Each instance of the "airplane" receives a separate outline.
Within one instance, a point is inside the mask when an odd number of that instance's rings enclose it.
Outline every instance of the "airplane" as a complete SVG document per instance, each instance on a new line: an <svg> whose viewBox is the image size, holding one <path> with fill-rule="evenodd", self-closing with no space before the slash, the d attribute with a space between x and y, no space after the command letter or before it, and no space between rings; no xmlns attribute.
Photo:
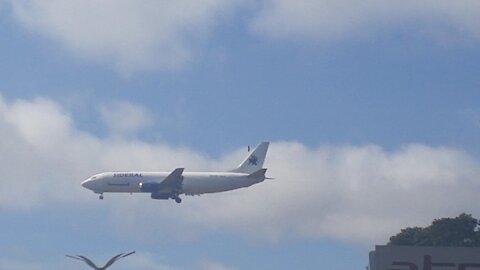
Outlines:
<svg viewBox="0 0 480 270"><path fill-rule="evenodd" d="M82 261L84 262L96 270L105 270L109 267L115 262L120 259L128 256L135 253L135 251L131 251L133 252L125 253L121 253L111 258L103 267L99 267L94 264L90 259L84 256L80 255L75 256L69 255L64 255L67 257Z"/></svg>
<svg viewBox="0 0 480 270"><path fill-rule="evenodd" d="M180 195L196 195L221 192L248 187L254 184L260 183L266 179L272 179L265 176L267 170L263 165L270 142L262 142L250 153L238 167L232 170L224 172L185 172L183 168L177 168L170 172L138 172L134 171L124 172L105 172L94 175L82 182L81 185L97 194L100 194L99 198L103 199L103 193L108 192L131 193L150 193L150 197L153 199L165 200L172 199L177 203L181 203Z"/></svg>

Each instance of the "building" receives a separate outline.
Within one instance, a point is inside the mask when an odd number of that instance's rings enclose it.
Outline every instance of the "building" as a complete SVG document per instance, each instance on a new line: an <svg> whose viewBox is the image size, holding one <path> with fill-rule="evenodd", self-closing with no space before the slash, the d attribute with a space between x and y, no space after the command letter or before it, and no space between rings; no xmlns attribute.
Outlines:
<svg viewBox="0 0 480 270"><path fill-rule="evenodd" d="M480 270L480 248L474 247L433 247L411 246L376 246L375 251L370 252L370 270Z"/></svg>

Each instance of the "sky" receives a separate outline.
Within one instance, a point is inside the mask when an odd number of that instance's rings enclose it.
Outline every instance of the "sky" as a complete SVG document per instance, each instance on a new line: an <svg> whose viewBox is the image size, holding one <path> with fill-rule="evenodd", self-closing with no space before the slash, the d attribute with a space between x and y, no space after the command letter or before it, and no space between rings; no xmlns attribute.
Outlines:
<svg viewBox="0 0 480 270"><path fill-rule="evenodd" d="M182 270L302 269L365 270L369 252L405 227L428 225L434 218L453 217L464 212L480 217L477 192L480 188L480 11L480 2L473 0L404 0L400 1L308 0L190 0L168 1L130 0L41 0L0 0L0 227L0 270L89 269L84 263L67 258L64 254L85 255L100 265L119 252L137 251L113 265L111 269ZM272 142L264 165L273 179L248 188L229 192L184 198L182 203L151 200L147 194L105 194L104 200L79 185L81 181L101 171L128 170L170 171L180 166L189 171L220 171L234 168L247 153L247 145L254 146L263 140Z"/></svg>

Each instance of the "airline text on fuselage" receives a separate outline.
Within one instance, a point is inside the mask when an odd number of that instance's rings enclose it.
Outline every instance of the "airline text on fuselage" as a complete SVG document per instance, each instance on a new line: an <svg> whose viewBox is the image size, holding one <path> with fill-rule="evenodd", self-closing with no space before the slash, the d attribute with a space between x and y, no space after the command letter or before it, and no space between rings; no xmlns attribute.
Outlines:
<svg viewBox="0 0 480 270"><path fill-rule="evenodd" d="M114 173L113 176L116 177L143 177L142 174L143 173Z"/></svg>

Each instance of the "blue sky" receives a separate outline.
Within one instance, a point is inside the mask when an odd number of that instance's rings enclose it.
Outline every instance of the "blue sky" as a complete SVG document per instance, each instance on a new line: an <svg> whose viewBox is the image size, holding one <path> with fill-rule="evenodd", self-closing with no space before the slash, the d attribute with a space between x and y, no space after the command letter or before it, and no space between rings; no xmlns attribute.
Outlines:
<svg viewBox="0 0 480 270"><path fill-rule="evenodd" d="M83 254L101 262L122 251L137 250L136 254L115 265L115 269L364 269L369 251L405 226L426 225L434 218L468 212L478 217L477 198L480 149L480 52L477 47L480 41L480 5L473 1L394 1L387 4L376 1L289 1L285 0L241 1L102 1L0 1L0 129L1 133L0 228L0 268L15 270L86 269L80 262L66 259L63 254ZM235 166L245 154L246 146L265 140L272 142L266 163L273 180L243 190L198 197L187 197L180 206L170 201L155 201L140 195L108 194L103 202L78 184L94 173L110 170L170 170L180 166L190 170L224 170Z"/></svg>

